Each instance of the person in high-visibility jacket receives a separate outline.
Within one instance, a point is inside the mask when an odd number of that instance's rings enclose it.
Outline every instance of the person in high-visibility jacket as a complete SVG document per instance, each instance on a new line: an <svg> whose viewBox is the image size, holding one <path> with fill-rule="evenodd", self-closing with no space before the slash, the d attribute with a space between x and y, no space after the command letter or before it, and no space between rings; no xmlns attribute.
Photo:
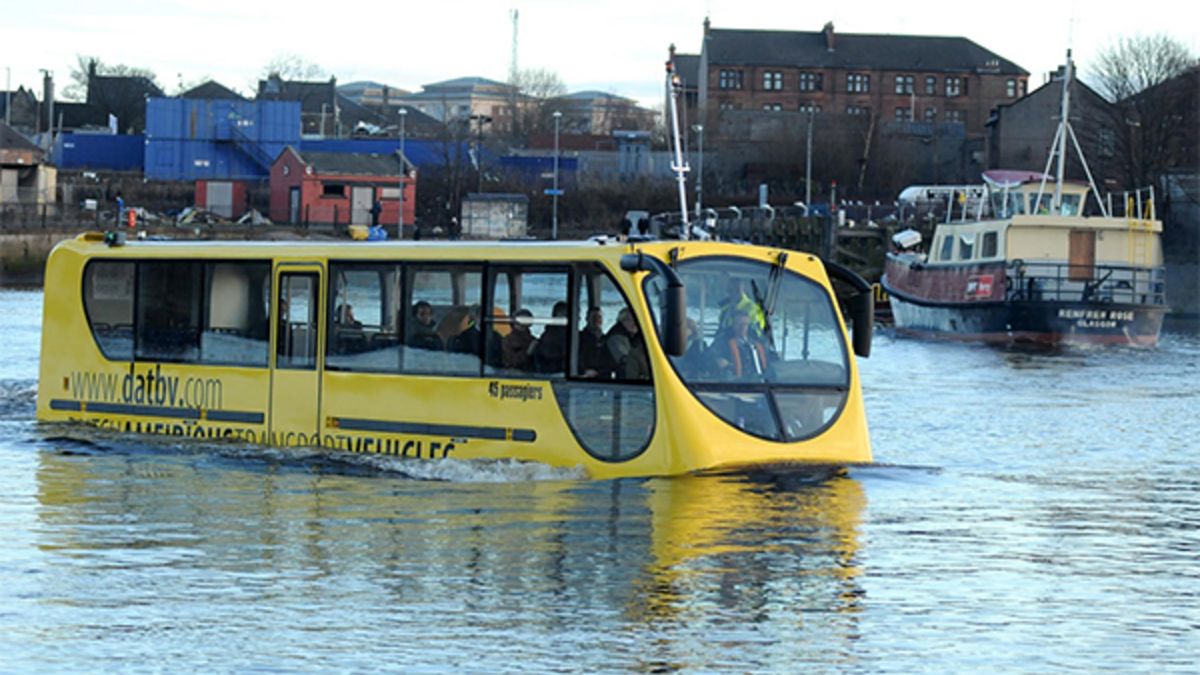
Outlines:
<svg viewBox="0 0 1200 675"><path fill-rule="evenodd" d="M745 313L750 319L750 333L755 339L760 340L764 339L765 319L762 307L745 292L743 279L731 276L726 279L726 297L721 301L719 306L720 312L719 317L718 336L725 337L732 331L734 324L734 313L739 310Z"/></svg>

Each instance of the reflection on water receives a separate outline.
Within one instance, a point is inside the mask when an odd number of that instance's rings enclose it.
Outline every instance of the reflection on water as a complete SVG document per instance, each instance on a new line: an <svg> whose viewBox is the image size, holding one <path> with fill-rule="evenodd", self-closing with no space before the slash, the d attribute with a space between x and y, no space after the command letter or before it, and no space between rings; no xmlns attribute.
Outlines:
<svg viewBox="0 0 1200 675"><path fill-rule="evenodd" d="M115 621L136 632L156 630L168 621L197 627L234 619L249 632L267 630L275 641L320 646L375 619L386 621L391 640L437 640L475 664L493 663L495 649L514 650L554 661L566 650L598 669L710 668L715 653L732 666L743 662L735 643L758 632L789 634L802 623L806 639L785 646L791 656L832 649L846 651L857 632L859 529L865 500L860 483L848 477L717 477L605 482L560 481L469 483L418 481L404 477L407 461L393 459L386 468L298 453L265 459L233 452L119 446L105 443L59 443L37 453L37 547L53 570L51 587L33 582L28 590L51 606L47 619L35 622L38 643L99 639L94 626ZM281 626L275 611L294 612L300 606L324 617ZM195 659L225 653L223 640L206 646L200 634ZM422 651L434 663L445 654Z"/></svg>

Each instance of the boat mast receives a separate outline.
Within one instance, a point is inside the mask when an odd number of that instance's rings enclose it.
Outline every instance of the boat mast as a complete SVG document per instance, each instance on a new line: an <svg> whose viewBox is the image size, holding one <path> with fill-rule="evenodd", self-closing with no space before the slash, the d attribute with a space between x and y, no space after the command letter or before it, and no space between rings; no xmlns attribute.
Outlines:
<svg viewBox="0 0 1200 675"><path fill-rule="evenodd" d="M1070 110L1070 88L1073 68L1071 51L1068 47L1067 54L1061 105L1061 118L1060 127L1056 136L1057 145L1055 150L1058 156L1057 160L1055 193L1052 205L1052 212L1061 213L1062 197L1062 187L1065 176L1066 133L1070 128L1069 116Z"/></svg>
<svg viewBox="0 0 1200 675"><path fill-rule="evenodd" d="M1050 212L1061 215L1062 201L1062 187L1065 176L1065 161L1068 137L1075 149L1088 180L1089 185L1102 215L1107 218L1111 216L1102 199L1084 154L1069 120L1070 108L1070 87L1074 68L1073 67L1071 49L1068 49L1064 75L1061 108L1061 117L1052 146L1053 150L1047 161L1035 204L1040 208L1042 198L1051 163L1057 158L1055 190ZM1082 212L1084 204L1080 204L1080 214Z"/></svg>
<svg viewBox="0 0 1200 675"><path fill-rule="evenodd" d="M672 170L676 173L681 207L681 221L680 238L686 240L690 238L688 215L688 207L686 199L686 174L689 168L683 156L678 117L677 100L682 88L680 80L675 71L673 58L666 63L669 108L672 122L672 136L674 144L674 159L671 166Z"/></svg>

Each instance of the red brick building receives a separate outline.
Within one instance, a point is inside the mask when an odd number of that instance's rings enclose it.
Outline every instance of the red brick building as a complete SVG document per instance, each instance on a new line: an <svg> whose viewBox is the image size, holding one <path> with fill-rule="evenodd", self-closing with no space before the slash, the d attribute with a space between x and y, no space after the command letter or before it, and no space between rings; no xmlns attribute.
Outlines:
<svg viewBox="0 0 1200 675"><path fill-rule="evenodd" d="M872 116L879 120L962 123L969 138L984 138L991 111L998 105L1011 102L1027 94L1028 71L965 38L888 35L836 34L832 22L819 32L771 31L713 29L706 19L699 68L699 107L695 119L706 119L706 128L716 129L721 110L803 111Z"/></svg>
<svg viewBox="0 0 1200 675"><path fill-rule="evenodd" d="M401 202L399 186L400 166L399 154L352 154L313 152L300 153L289 145L270 167L270 219L276 223L307 224L343 226L351 224L372 225L374 220L373 207L377 202L381 208L377 223L395 227ZM406 174L404 181L404 224L412 224L414 219L416 175L414 167L405 160Z"/></svg>

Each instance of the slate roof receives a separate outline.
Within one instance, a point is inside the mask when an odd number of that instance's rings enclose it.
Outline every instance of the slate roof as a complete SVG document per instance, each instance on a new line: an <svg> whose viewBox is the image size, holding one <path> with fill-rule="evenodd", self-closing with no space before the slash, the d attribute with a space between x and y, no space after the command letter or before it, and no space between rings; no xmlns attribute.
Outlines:
<svg viewBox="0 0 1200 675"><path fill-rule="evenodd" d="M332 109L336 96L336 83L332 81L315 82L295 81L286 81L276 77L271 77L265 80L259 80L258 100L293 101L300 101L303 113L315 114L321 113L323 104L327 106L326 111L332 114Z"/></svg>
<svg viewBox="0 0 1200 675"><path fill-rule="evenodd" d="M459 89L473 89L481 87L509 87L507 83L497 81L482 77L463 77L435 83L421 85L426 90L433 88L442 89L450 88Z"/></svg>
<svg viewBox="0 0 1200 675"><path fill-rule="evenodd" d="M0 148L19 150L39 150L38 146L10 127L0 120Z"/></svg>
<svg viewBox="0 0 1200 675"><path fill-rule="evenodd" d="M213 80L210 80L197 86L182 94L182 98L192 99L213 100L246 100L244 97L231 89Z"/></svg>
<svg viewBox="0 0 1200 675"><path fill-rule="evenodd" d="M967 72L982 68L1000 74L1029 75L1023 68L965 38L874 34L834 33L834 51L828 50L825 32L712 29L707 37L706 48L709 66L772 66L810 68L861 69Z"/></svg>
<svg viewBox="0 0 1200 675"><path fill-rule="evenodd" d="M305 152L299 155L305 163L312 165L315 173L322 175L366 176L389 177L396 178L399 174L399 162L396 154L349 154L330 152Z"/></svg>

